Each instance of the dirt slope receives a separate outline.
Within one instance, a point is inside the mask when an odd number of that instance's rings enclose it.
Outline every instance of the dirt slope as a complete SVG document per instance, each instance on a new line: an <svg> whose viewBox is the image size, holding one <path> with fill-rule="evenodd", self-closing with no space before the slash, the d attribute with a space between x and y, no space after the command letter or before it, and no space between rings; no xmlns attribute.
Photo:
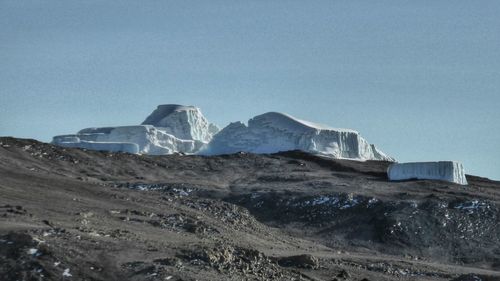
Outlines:
<svg viewBox="0 0 500 281"><path fill-rule="evenodd" d="M177 155L165 156L144 156L60 148L32 140L0 138L0 272L1 280L364 280L500 280L500 183L468 175L469 187L436 181L388 182L385 173L388 163L371 161L365 162L326 159L296 151L269 155L238 154L209 157Z"/></svg>

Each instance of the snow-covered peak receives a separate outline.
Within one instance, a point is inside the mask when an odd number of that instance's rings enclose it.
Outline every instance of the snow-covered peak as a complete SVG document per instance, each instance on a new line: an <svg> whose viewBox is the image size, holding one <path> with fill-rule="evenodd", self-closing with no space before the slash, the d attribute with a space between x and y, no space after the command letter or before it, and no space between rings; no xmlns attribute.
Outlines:
<svg viewBox="0 0 500 281"><path fill-rule="evenodd" d="M173 104L167 104L163 105L159 105L145 120L141 125L152 125L165 132L173 135L178 138L188 140L195 140L203 142L209 142L214 134L218 132L219 130L217 126L211 123L204 117L199 108L192 106L188 106Z"/></svg>

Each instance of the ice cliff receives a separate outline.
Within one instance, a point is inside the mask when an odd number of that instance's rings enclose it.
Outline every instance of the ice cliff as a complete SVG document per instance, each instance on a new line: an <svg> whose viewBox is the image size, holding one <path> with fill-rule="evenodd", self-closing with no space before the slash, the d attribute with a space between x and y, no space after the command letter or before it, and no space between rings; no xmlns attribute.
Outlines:
<svg viewBox="0 0 500 281"><path fill-rule="evenodd" d="M339 159L396 161L391 157L385 154L369 143L355 130L334 128L298 119L284 113L270 112L251 118L246 126L243 122L233 122L220 131L216 126L208 121L197 107L169 104L158 106L140 125L109 127L89 128L81 130L77 134L54 136L52 143L63 147L76 147L94 150L119 151L137 154L149 154L158 155L178 153L213 155L236 153L241 151L255 153L273 153L281 151L298 150ZM448 181L460 184L467 184L462 163L451 161L440 162L394 163L387 170L389 180L427 179Z"/></svg>
<svg viewBox="0 0 500 281"><path fill-rule="evenodd" d="M60 141L58 145L66 147L71 147L82 148L92 150L99 150L115 152L125 152L135 154L139 153L139 148L138 144L134 143L120 142L102 142L88 141L82 140L74 135L69 135L67 136L58 136Z"/></svg>
<svg viewBox="0 0 500 281"><path fill-rule="evenodd" d="M186 153L195 153L208 143L214 135L219 129L213 124L209 123L198 108L192 106L172 105L159 105L156 110L151 113L141 125L111 127L91 128L84 129L73 135L54 136L52 143L58 145L68 147L77 147L98 150L120 151L132 153L151 154L157 155L170 154L177 152Z"/></svg>
<svg viewBox="0 0 500 281"><path fill-rule="evenodd" d="M221 131L204 117L199 108L191 106L167 104L158 106L140 125L111 127L89 128L81 130L77 134L56 136L52 139L54 144L69 147L76 147L99 150L120 151L135 153L160 155L178 152L193 154L198 153L207 155L232 153L242 151L257 153L271 153L289 150L301 150L330 157L363 160L381 160L394 161L394 159L386 155L370 144L355 131L347 129L337 129L298 119L286 114L270 112L255 117L248 121L248 126L240 122L231 123Z"/></svg>
<svg viewBox="0 0 500 281"><path fill-rule="evenodd" d="M425 162L403 163L395 163L389 166L387 173L390 180L396 181L403 180L420 179L441 180L455 183L463 185L467 185L467 181L465 176L465 172L462 164L455 161L440 161L438 162Z"/></svg>
<svg viewBox="0 0 500 281"><path fill-rule="evenodd" d="M156 110L151 113L141 125L151 125L159 129L180 139L191 140L196 140L207 143L212 139L213 135L219 131L218 127L213 124L208 122L201 112L199 108L192 106L173 105L169 104L165 105L159 105Z"/></svg>
<svg viewBox="0 0 500 281"><path fill-rule="evenodd" d="M241 151L256 153L271 153L290 150L300 150L331 157L361 160L379 160L394 161L394 159L386 155L368 142L356 131L348 129L338 129L298 119L286 114L274 112L270 112L254 117L248 121L248 126L240 122L231 123L217 134L214 137L207 147L199 153L208 155L233 153Z"/></svg>

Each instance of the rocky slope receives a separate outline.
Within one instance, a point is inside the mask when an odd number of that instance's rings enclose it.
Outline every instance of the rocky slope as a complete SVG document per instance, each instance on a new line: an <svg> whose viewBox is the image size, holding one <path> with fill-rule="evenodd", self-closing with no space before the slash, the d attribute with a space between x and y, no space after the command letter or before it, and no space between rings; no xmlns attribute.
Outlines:
<svg viewBox="0 0 500 281"><path fill-rule="evenodd" d="M219 156L170 155L158 156L103 152L59 147L30 140L0 138L0 275L6 280L442 280L500 280L500 183L468 175L469 186L430 180L389 182L385 172L390 163L383 161L354 161L329 159L297 151L261 155L242 153Z"/></svg>

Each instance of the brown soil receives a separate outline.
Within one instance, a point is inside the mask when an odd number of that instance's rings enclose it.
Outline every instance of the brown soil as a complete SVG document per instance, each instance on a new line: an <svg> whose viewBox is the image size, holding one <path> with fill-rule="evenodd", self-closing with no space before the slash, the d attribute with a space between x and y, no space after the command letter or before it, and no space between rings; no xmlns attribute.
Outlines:
<svg viewBox="0 0 500 281"><path fill-rule="evenodd" d="M179 155L161 156L145 156L62 148L31 140L0 137L0 280L336 280L500 280L500 183L468 175L469 186L463 186L437 181L388 182L385 173L388 163L374 161L362 162L327 159L296 151L268 155L238 154L208 157Z"/></svg>

